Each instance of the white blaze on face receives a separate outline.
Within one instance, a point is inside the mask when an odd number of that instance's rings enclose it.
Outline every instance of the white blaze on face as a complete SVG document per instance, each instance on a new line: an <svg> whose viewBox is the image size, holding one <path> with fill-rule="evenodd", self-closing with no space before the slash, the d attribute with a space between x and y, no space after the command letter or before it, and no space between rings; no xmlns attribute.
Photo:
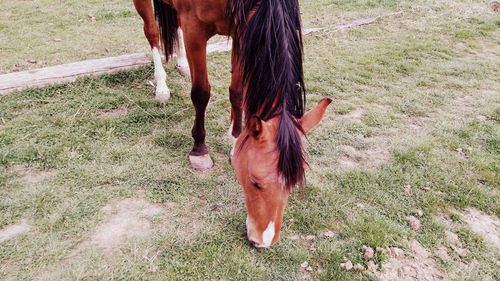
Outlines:
<svg viewBox="0 0 500 281"><path fill-rule="evenodd" d="M271 221L265 230L262 235L263 245L265 247L270 247L275 235L275 223L272 221Z"/></svg>
<svg viewBox="0 0 500 281"><path fill-rule="evenodd" d="M167 86L166 81L166 73L163 67L162 62L161 56L159 51L155 46L152 50L155 75L154 73L156 84L156 98L163 101L168 100L170 97L170 91Z"/></svg>
<svg viewBox="0 0 500 281"><path fill-rule="evenodd" d="M269 223L265 230L261 233L257 233L251 219L247 215L246 223L248 239L252 240L255 242L260 243L258 244L253 245L258 248L269 248L271 245L273 241L275 234L275 223L272 221ZM262 235L259 237L254 237L257 235ZM260 238L262 239L257 239Z"/></svg>

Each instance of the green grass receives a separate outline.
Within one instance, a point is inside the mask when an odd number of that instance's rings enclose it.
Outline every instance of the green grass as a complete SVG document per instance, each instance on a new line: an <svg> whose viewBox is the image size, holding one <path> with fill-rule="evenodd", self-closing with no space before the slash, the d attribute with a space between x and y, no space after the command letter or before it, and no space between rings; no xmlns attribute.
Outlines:
<svg viewBox="0 0 500 281"><path fill-rule="evenodd" d="M307 185L292 195L285 215L281 242L266 252L250 248L245 237L245 211L243 193L228 162L230 147L225 135L229 124L229 53L209 55L209 63L212 96L207 113L207 140L216 165L210 172L200 174L190 170L187 158L192 142L190 134L193 118L188 81L169 67L167 75L173 98L165 105L156 104L148 80L153 80L152 66L96 78L82 78L73 83L23 91L0 98L0 226L6 226L27 218L34 228L26 234L0 244L0 277L14 277L20 280L44 279L51 280L98 279L155 280L217 279L294 280L310 277L316 280L370 280L365 274L340 270L343 257L363 264L361 245L405 247L405 240L415 238L431 252L444 243L445 226L436 217L473 207L496 217L500 216L499 175L500 136L499 123L500 101L498 14L490 13L486 4L463 1L325 1L303 1L304 23L306 27L333 25L354 19L398 11L403 14L383 18L374 24L343 32L318 32L305 38L305 69L309 106L327 95L335 101L320 127L311 133L307 146L310 158ZM19 2L5 1L10 8L1 12L17 15L0 21L0 29L11 42L2 59L1 71L8 71L11 64L29 54L39 54L47 64L104 55L103 49L113 46L109 54L116 54L147 46L139 21L128 1L78 3L67 16L67 8L41 9L56 18L61 17L60 30L85 29L91 37L69 35L63 42L73 47L48 50L50 45L35 36L31 38L35 48L31 51L22 44L25 29L42 30L48 19L26 7L50 5L52 1ZM141 242L129 241L111 258L92 247L73 254L105 218L100 209L116 198L146 198L164 206L175 204L170 221L154 223L158 233ZM442 270L449 270L457 280L477 280L500 277L496 262L500 257L483 238L474 233L457 217L453 228L470 253L462 262L478 262L471 275L454 270L460 258L455 256L452 264L441 264ZM340 166L344 146L350 146L367 155L377 144L377 137L386 141L377 149L386 151L391 157L373 170L361 163L353 169L345 170ZM48 179L35 185L27 184L9 168L16 163L53 174ZM412 231L405 221L417 209L423 210L422 230ZM201 229L194 235L185 238L172 232L172 228L187 229L194 222ZM103 118L99 114L120 107L128 108L127 115ZM91 6L96 23L84 22L72 27L70 18L75 20L86 16ZM313 241L291 240L290 235L317 235ZM308 276L299 266L307 260L314 270ZM123 29L123 35L101 36L109 30ZM362 117L354 120L348 114L362 109ZM320 235L327 230L335 232L334 238L325 238ZM103 42L86 48L81 42ZM148 260L156 254L153 271ZM74 51L92 50L89 56ZM14 20L23 28L13 29ZM407 185L411 186L411 193L404 192ZM377 263L387 258L377 255Z"/></svg>
<svg viewBox="0 0 500 281"><path fill-rule="evenodd" d="M0 63L0 73L4 73L81 60L149 50L149 46L143 34L142 27L142 21L135 11L132 0L121 0L101 1L97 0L61 2L54 0L20 1L11 0L2 0L0 14L0 50L2 50L2 59Z"/></svg>

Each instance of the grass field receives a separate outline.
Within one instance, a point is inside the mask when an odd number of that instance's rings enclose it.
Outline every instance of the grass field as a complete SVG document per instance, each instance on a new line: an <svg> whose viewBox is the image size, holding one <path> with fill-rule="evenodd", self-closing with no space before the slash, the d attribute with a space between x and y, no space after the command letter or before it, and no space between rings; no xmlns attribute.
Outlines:
<svg viewBox="0 0 500 281"><path fill-rule="evenodd" d="M321 125L311 133L307 147L310 165L306 186L294 193L287 208L280 242L270 250L255 250L246 242L244 198L227 159L231 147L225 136L229 123L229 53L208 56L212 94L207 114L207 139L215 165L211 172L199 173L190 169L186 158L192 144L190 134L193 118L188 81L168 66L168 82L173 98L164 106L154 101L152 66L97 78L83 78L74 83L18 92L0 99L0 279L13 280L303 280L411 280L428 278L450 280L500 280L500 75L500 14L492 12L487 1L302 0L304 27L329 27L357 19L400 12L382 18L373 24L339 32L325 30L305 37L305 70L309 107L326 95L333 99L332 108ZM128 1L74 1L70 9L60 5L52 10L42 7L55 1L6 1L1 1L0 24L1 72L10 72L12 65L21 62L20 70L32 67L23 63L33 55L45 65L147 49L140 22ZM377 250L372 260L363 259L363 244ZM52 22L61 32L45 36L46 22ZM34 4L51 16L34 13ZM348 261L362 266L346 271ZM94 14L96 21L87 21L86 14ZM61 36L62 42L51 42L55 35ZM29 49L22 41L30 41Z"/></svg>
<svg viewBox="0 0 500 281"><path fill-rule="evenodd" d="M142 21L135 11L132 0L117 0L105 1L97 0L75 1L64 1L64 5L55 0L32 0L28 1L2 0L0 12L0 50L2 57L0 64L0 73L4 73L37 68L48 65L54 65L62 63L148 50L149 48L142 31Z"/></svg>

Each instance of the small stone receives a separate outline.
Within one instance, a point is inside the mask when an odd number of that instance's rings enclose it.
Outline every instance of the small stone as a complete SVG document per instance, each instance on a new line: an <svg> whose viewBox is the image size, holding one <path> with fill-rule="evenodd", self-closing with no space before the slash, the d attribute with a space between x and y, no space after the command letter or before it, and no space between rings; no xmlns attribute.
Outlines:
<svg viewBox="0 0 500 281"><path fill-rule="evenodd" d="M376 249L376 253L377 252L381 253L386 254L387 250L385 248L381 247L376 247L375 251Z"/></svg>
<svg viewBox="0 0 500 281"><path fill-rule="evenodd" d="M347 262L343 263L340 264L340 267L345 270L348 271L350 271L353 267L353 265L351 261L349 259Z"/></svg>
<svg viewBox="0 0 500 281"><path fill-rule="evenodd" d="M324 233L323 232L323 236L327 238L331 238L334 237L334 232L332 231L328 231Z"/></svg>
<svg viewBox="0 0 500 281"><path fill-rule="evenodd" d="M445 233L446 239L450 244L454 245L461 246L461 243L457 234L453 232L446 230Z"/></svg>
<svg viewBox="0 0 500 281"><path fill-rule="evenodd" d="M409 241L408 240L408 245L409 249L414 253L412 253L414 257L420 258L424 259L428 257L429 255L428 251L417 241L417 240L413 239Z"/></svg>
<svg viewBox="0 0 500 281"><path fill-rule="evenodd" d="M410 195L412 191L412 189L411 185L405 185L404 190L407 195Z"/></svg>
<svg viewBox="0 0 500 281"><path fill-rule="evenodd" d="M377 268L377 266L373 260L370 260L367 264L367 268L369 272L376 272Z"/></svg>
<svg viewBox="0 0 500 281"><path fill-rule="evenodd" d="M59 38L54 38L53 41L56 42L60 42L63 40Z"/></svg>
<svg viewBox="0 0 500 281"><path fill-rule="evenodd" d="M309 266L305 268L306 271L311 272L313 271L313 268L310 266Z"/></svg>
<svg viewBox="0 0 500 281"><path fill-rule="evenodd" d="M37 60L29 59L25 60L29 63L36 64L37 62Z"/></svg>
<svg viewBox="0 0 500 281"><path fill-rule="evenodd" d="M418 217L422 217L424 213L423 212L422 210L418 209L417 210L416 208L415 213Z"/></svg>
<svg viewBox="0 0 500 281"><path fill-rule="evenodd" d="M374 255L374 251L373 248L363 245L364 255L363 254L363 259L368 260L366 261L373 259Z"/></svg>
<svg viewBox="0 0 500 281"><path fill-rule="evenodd" d="M461 157L463 157L467 158L467 156L463 149L461 148L457 148L456 150Z"/></svg>
<svg viewBox="0 0 500 281"><path fill-rule="evenodd" d="M307 268L309 265L307 261L303 261L305 262L301 263L301 267L303 268Z"/></svg>
<svg viewBox="0 0 500 281"><path fill-rule="evenodd" d="M353 267L354 270L361 271L365 270L364 266L358 263L356 263Z"/></svg>
<svg viewBox="0 0 500 281"><path fill-rule="evenodd" d="M407 219L408 225L409 223L410 228L416 231L417 231L421 228L421 224L419 220L415 217L413 216L409 216Z"/></svg>

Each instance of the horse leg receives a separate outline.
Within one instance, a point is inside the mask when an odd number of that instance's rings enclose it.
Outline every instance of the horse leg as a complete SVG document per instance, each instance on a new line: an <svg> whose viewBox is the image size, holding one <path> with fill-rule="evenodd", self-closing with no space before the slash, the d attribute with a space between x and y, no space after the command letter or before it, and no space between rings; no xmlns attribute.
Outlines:
<svg viewBox="0 0 500 281"><path fill-rule="evenodd" d="M190 74L189 65L187 60L185 47L184 42L183 33L181 28L178 28L178 44L176 45L177 63L175 66L179 73L183 76L189 76Z"/></svg>
<svg viewBox="0 0 500 281"><path fill-rule="evenodd" d="M191 97L195 110L195 118L194 125L192 129L192 136L194 140L194 144L189 156L190 163L193 168L199 170L205 170L213 167L213 162L209 155L208 148L205 143L205 112L210 96L210 85L208 79L206 60L206 46L209 35L201 32L202 28L194 23L190 23L187 27L183 26L185 42L192 82Z"/></svg>
<svg viewBox="0 0 500 281"><path fill-rule="evenodd" d="M240 134L242 130L242 109L243 89L243 85L241 71L237 49L233 47L231 63L232 64L231 77L231 83L229 89L229 93L231 105L231 124L228 132L228 136L232 145L232 149L230 155L233 156L236 139Z"/></svg>
<svg viewBox="0 0 500 281"><path fill-rule="evenodd" d="M151 47L154 65L154 75L156 83L155 99L161 102L166 102L170 97L170 91L166 83L166 73L163 67L162 62L161 56L159 51L160 47L160 38L158 26L156 22L151 0L133 0L135 8L143 20L144 24L144 32L147 39Z"/></svg>

